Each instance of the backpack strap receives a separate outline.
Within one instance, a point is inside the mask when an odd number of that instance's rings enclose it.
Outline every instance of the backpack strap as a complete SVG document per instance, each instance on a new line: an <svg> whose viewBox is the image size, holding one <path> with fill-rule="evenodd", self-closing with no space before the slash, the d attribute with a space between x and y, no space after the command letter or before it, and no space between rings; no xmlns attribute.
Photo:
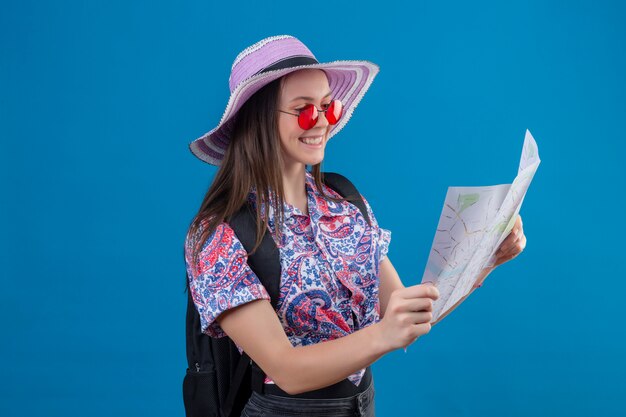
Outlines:
<svg viewBox="0 0 626 417"><path fill-rule="evenodd" d="M260 245L256 252L248 257L248 264L270 295L271 306L276 310L280 292L280 285L281 269L279 252L267 228ZM228 222L247 252L251 251L256 241L256 214L249 204L244 204L240 210L232 216ZM222 408L223 416L230 416L240 387L247 376L249 367L254 362L244 351L237 364L228 394ZM253 389L261 389L264 381L264 375L259 375L260 368L252 366L252 373Z"/></svg>
<svg viewBox="0 0 626 417"><path fill-rule="evenodd" d="M280 292L280 283L281 269L279 251L268 229L266 229L260 245L256 252L248 257L248 264L252 270L260 280L270 295L272 307L276 310ZM228 222L247 252L252 250L256 241L256 213L249 204L244 204L242 208L230 218Z"/></svg>
<svg viewBox="0 0 626 417"><path fill-rule="evenodd" d="M230 417L235 404L236 399L244 380L249 375L248 371L249 367L252 362L248 355L244 352L239 360L229 388L228 393L224 402L221 406L221 411L223 416Z"/></svg>
<svg viewBox="0 0 626 417"><path fill-rule="evenodd" d="M357 207L361 212L367 223L371 225L371 223L366 206L359 192L352 182L342 175L337 173L324 172L322 176L322 181L328 186Z"/></svg>

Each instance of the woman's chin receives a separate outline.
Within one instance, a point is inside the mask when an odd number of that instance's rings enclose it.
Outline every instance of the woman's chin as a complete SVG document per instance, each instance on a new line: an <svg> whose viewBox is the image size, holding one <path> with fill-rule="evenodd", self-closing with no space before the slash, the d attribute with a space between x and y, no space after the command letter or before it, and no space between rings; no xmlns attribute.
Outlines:
<svg viewBox="0 0 626 417"><path fill-rule="evenodd" d="M324 158L324 155L322 151L320 156L312 157L314 156L308 156L307 158L303 158L303 162L307 165L312 165L310 166L316 165L322 162Z"/></svg>
<svg viewBox="0 0 626 417"><path fill-rule="evenodd" d="M320 163L324 158L324 148L312 150L308 149L304 152L298 152L298 156L297 159L301 162L307 165L315 165Z"/></svg>

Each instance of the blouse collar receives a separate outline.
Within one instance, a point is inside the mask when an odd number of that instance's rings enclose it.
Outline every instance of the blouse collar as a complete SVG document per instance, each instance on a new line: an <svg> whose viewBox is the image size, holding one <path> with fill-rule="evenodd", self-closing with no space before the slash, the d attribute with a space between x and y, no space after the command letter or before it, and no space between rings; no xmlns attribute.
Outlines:
<svg viewBox="0 0 626 417"><path fill-rule="evenodd" d="M359 209L347 201L335 202L326 200L321 194L316 185L314 177L309 171L305 170L305 184L309 213L304 213L298 208L286 202L283 202L284 218L284 227L288 223L290 218L298 216L303 217L310 216L312 224L317 224L322 217L351 216ZM275 214L272 205L269 206L269 219L268 224L271 232L275 234ZM256 189L253 187L248 196L248 200L256 209ZM339 194L324 184L324 193L333 197L339 197ZM270 199L273 199L274 193L270 189ZM283 229L283 235L285 230Z"/></svg>

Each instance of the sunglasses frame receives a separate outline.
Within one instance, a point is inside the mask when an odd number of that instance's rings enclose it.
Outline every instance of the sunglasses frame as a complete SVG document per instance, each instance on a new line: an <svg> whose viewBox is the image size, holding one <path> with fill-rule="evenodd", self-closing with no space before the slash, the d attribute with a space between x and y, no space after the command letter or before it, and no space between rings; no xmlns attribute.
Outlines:
<svg viewBox="0 0 626 417"><path fill-rule="evenodd" d="M298 126L304 130L310 130L316 125L319 118L319 113L324 113L325 116L329 123L329 124L334 125L340 121L343 116L343 103L337 99L332 99L328 106L325 110L319 110L315 105L308 103L304 108L300 109L298 113L294 113L281 110L278 111L286 114L293 115L298 117ZM315 123L310 127L303 127L300 122L300 118L301 114L306 109L311 107L318 111L318 115L315 119ZM341 112L339 116L336 121L332 123L328 120L327 113L331 106L335 102L341 103Z"/></svg>

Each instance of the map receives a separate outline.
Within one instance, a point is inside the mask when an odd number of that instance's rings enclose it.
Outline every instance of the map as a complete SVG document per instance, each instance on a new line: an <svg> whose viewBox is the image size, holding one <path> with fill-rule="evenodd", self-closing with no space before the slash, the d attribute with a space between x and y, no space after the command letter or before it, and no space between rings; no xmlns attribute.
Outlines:
<svg viewBox="0 0 626 417"><path fill-rule="evenodd" d="M512 184L478 187L449 187L447 193L423 277L421 283L432 282L440 291L440 298L434 302L432 323L436 322L469 293L484 268L493 265L496 251L513 227L526 193L540 162L537 145L528 129L525 136L518 173Z"/></svg>

